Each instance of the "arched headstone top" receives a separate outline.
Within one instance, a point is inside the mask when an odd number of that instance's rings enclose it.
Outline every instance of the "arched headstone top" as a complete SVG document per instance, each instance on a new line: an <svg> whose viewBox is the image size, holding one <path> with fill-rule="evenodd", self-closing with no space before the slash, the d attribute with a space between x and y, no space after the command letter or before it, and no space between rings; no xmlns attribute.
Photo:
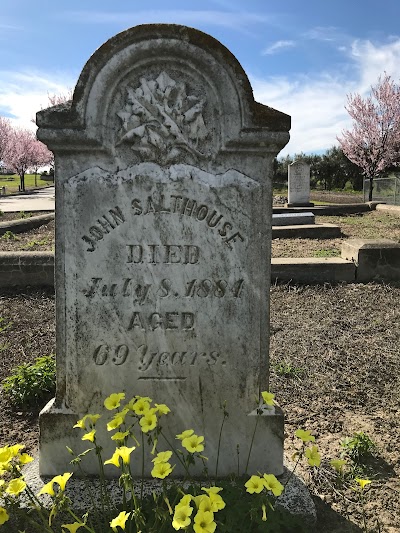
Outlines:
<svg viewBox="0 0 400 533"><path fill-rule="evenodd" d="M266 144L270 144L272 132L274 149L287 143L291 117L255 101L249 81L240 64L227 48L214 38L198 30L180 25L150 24L131 28L113 37L99 48L86 63L76 86L72 103L43 110L37 114L38 136L53 149L76 150L76 145L89 145L108 152L129 164L152 161L164 166L178 162L201 165L200 161L214 159L220 151L247 149L265 151Z"/></svg>

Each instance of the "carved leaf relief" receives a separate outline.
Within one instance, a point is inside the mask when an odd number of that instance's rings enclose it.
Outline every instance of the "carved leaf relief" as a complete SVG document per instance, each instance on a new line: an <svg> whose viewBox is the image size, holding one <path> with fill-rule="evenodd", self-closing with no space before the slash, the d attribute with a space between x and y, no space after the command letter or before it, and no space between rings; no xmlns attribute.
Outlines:
<svg viewBox="0 0 400 533"><path fill-rule="evenodd" d="M125 105L117 114L123 124L117 135L117 146L123 143L129 143L134 151L146 160L155 160L170 163L174 162L185 152L190 154L196 159L204 155L198 147L208 134L204 121L203 112L205 101L197 96L187 94L185 83L175 81L164 71L154 80L140 78L140 86L135 89L129 85L126 89Z"/></svg>

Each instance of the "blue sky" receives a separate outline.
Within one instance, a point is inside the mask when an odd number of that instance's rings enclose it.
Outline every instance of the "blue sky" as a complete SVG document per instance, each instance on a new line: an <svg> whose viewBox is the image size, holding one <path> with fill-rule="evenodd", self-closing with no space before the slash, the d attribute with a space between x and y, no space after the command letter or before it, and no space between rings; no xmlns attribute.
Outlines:
<svg viewBox="0 0 400 533"><path fill-rule="evenodd" d="M250 79L256 100L292 115L291 141L280 155L302 152L318 153L332 146L343 129L350 126L350 120L344 108L347 94L353 92L366 93L384 71L400 82L400 0L394 0L302 0L185 0L155 0L146 2L133 0L71 0L67 2L51 0L0 0L0 115L9 116L18 126L35 127L29 122L37 110L47 105L47 94L63 93L74 86L87 59L103 42L124 29L141 23L162 22L185 24L209 33L229 48L242 65Z"/></svg>

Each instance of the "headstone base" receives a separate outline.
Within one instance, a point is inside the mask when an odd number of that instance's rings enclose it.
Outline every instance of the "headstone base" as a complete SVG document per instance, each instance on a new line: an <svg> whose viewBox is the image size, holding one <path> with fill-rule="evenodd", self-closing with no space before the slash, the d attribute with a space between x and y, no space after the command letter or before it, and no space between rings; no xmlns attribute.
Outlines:
<svg viewBox="0 0 400 533"><path fill-rule="evenodd" d="M283 461L284 415L280 408L276 406L265 410L257 419L256 410L246 414L233 411L225 421L220 446L218 442L220 426L209 434L199 428L198 433L205 436L205 448L203 453L207 458L207 467L210 474L216 471L216 460L218 456L218 477L223 478L240 473L244 473L248 462L247 472L261 471L280 475L284 472ZM73 457L65 447L71 448L76 455L94 446L90 441L82 441L83 430L73 427L83 415L55 407L53 398L42 410L39 417L40 439L39 447L40 461L40 476L54 476L64 472L74 472L77 477L82 475L80 469L70 464ZM162 423L163 433L168 439L168 443L160 436L158 451L171 449L170 443L177 449L181 448L175 436L185 429L174 417L172 412ZM110 440L111 435L99 421L96 427L98 443L103 447L102 455L103 461L110 458L116 449L115 441ZM88 475L98 475L99 469L97 456L92 452L82 458L81 468ZM153 465L150 461L150 448L144 438L145 460L144 476L150 478ZM120 471L112 465L105 465L104 470L106 479L119 477ZM192 477L197 478L204 475L204 465L198 461L191 468ZM133 476L142 477L141 461L132 461L131 467ZM185 473L178 460L175 460L176 467L171 477L183 477ZM137 432L136 436L140 441L140 436ZM248 460L250 445L251 452Z"/></svg>

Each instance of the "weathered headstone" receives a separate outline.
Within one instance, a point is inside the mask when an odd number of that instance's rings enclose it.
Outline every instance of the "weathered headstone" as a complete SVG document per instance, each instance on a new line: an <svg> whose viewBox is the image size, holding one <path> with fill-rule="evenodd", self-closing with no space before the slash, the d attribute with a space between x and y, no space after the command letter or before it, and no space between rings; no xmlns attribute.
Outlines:
<svg viewBox="0 0 400 533"><path fill-rule="evenodd" d="M300 159L291 163L288 167L288 200L287 207L295 207L297 206L302 207L313 206L314 204L310 202L310 165Z"/></svg>
<svg viewBox="0 0 400 533"><path fill-rule="evenodd" d="M163 427L173 441L176 434L190 427L205 438L210 471L214 470L224 400L230 413L221 440L220 475L244 470L255 425L256 402L260 391L268 389L269 305L271 220L271 175L273 158L288 141L289 116L255 102L247 77L236 59L218 41L194 29L172 25L148 25L132 28L108 41L88 61L78 81L72 105L58 106L38 113L38 135L56 155L57 395L40 414L40 473L51 475L69 470L66 444L78 452L86 448L73 424L86 412L100 412L105 395L126 390L127 398L139 393L169 406L173 412L164 418ZM283 416L278 407L263 414L258 424L249 471L283 472ZM108 437L104 456L109 458L115 447ZM86 461L85 469L96 473L96 461Z"/></svg>

